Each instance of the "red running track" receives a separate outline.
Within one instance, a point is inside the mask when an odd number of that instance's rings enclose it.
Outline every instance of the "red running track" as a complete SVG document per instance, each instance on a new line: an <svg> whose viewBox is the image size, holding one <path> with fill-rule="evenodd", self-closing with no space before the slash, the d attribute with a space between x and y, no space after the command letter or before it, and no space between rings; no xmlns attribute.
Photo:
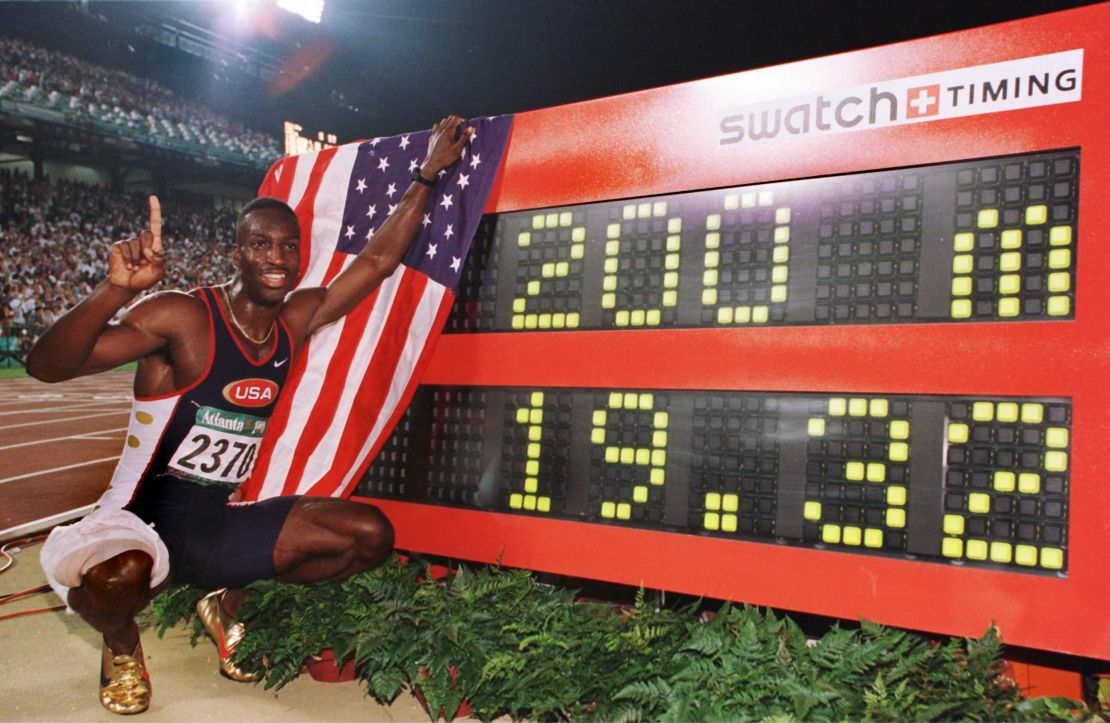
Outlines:
<svg viewBox="0 0 1110 723"><path fill-rule="evenodd" d="M130 408L133 372L111 372L58 384L46 384L30 378L0 380L0 532L38 520L43 520L93 504L107 486L122 448Z"/></svg>

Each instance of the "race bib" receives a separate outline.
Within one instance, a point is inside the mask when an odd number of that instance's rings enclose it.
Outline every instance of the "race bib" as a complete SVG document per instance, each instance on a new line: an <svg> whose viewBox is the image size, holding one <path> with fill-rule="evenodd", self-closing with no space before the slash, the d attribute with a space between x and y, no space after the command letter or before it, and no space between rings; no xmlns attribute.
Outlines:
<svg viewBox="0 0 1110 723"><path fill-rule="evenodd" d="M248 477L253 467L259 445L267 424L267 419L251 415L202 406L197 411L195 422L173 455L167 466L187 478L201 483L237 486Z"/></svg>

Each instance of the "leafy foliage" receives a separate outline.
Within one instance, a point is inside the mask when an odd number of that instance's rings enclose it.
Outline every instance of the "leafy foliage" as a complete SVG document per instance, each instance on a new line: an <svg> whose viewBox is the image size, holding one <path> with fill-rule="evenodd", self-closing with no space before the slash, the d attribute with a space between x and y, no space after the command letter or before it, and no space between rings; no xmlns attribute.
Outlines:
<svg viewBox="0 0 1110 723"><path fill-rule="evenodd" d="M941 642L867 622L851 628L834 627L818 640L811 640L791 619L751 607L725 605L707 623L695 616L694 604L680 609L655 608L640 591L631 607L576 603L573 591L538 584L532 573L495 567L462 568L438 581L419 562L397 560L343 582L304 586L266 582L253 584L242 612L248 631L236 655L243 667L264 671L266 687L281 687L299 674L304 658L330 647L340 662L353 657L358 675L375 701L390 703L405 688L419 688L433 716L454 717L464 699L483 721L506 715L514 719L655 721L714 720L804 721L847 720L1076 720L1091 715L1081 702L1052 698L1023 700L1015 684L999 674L1001 641L993 628L978 640L951 639ZM186 588L166 591L155 602L155 622L162 630L190 617L199 591Z"/></svg>
<svg viewBox="0 0 1110 723"><path fill-rule="evenodd" d="M197 640L206 633L195 611L196 604L207 592L189 585L177 585L168 587L152 600L152 621L160 638L171 628L182 622L190 622L192 626L190 642L195 647Z"/></svg>
<svg viewBox="0 0 1110 723"><path fill-rule="evenodd" d="M339 666L354 655L361 635L383 633L382 621L391 609L404 606L417 589L417 575L422 568L414 564L407 564L395 559L371 573L360 574L342 582L303 585L264 581L252 584L240 612L247 631L236 652L237 661L246 669L262 671L266 688L280 688L299 675L305 659L326 649L333 649ZM397 696L402 681L391 687L382 685L370 691L379 701L388 702Z"/></svg>

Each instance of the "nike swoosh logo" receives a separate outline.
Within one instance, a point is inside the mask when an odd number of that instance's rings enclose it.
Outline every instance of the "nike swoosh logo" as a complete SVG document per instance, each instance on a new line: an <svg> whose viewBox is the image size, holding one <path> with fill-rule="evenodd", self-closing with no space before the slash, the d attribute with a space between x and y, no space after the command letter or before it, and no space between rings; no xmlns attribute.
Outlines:
<svg viewBox="0 0 1110 723"><path fill-rule="evenodd" d="M288 357L280 361L275 361L273 366L276 368L283 366L289 359Z"/></svg>

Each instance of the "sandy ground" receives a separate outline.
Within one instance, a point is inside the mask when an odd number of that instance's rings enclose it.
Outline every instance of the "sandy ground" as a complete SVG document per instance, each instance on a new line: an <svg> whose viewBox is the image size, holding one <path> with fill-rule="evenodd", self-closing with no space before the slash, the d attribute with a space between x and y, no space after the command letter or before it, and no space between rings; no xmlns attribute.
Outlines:
<svg viewBox="0 0 1110 723"><path fill-rule="evenodd" d="M291 721L295 720L360 721L428 721L413 696L403 693L391 707L380 706L367 696L358 682L322 683L303 675L280 691L267 691L260 685L235 683L218 676L215 647L206 640L194 648L189 645L189 633L182 627L169 631L161 640L150 628L143 631L143 642L154 695L150 709L135 721ZM0 621L0 649L6 666L0 681L0 721L121 721L101 707L97 699L100 637L76 615L53 612ZM15 564L0 574L0 595L36 587L45 581L37 558L41 545L32 545L14 554ZM60 604L54 593L44 593L0 607L0 615Z"/></svg>

